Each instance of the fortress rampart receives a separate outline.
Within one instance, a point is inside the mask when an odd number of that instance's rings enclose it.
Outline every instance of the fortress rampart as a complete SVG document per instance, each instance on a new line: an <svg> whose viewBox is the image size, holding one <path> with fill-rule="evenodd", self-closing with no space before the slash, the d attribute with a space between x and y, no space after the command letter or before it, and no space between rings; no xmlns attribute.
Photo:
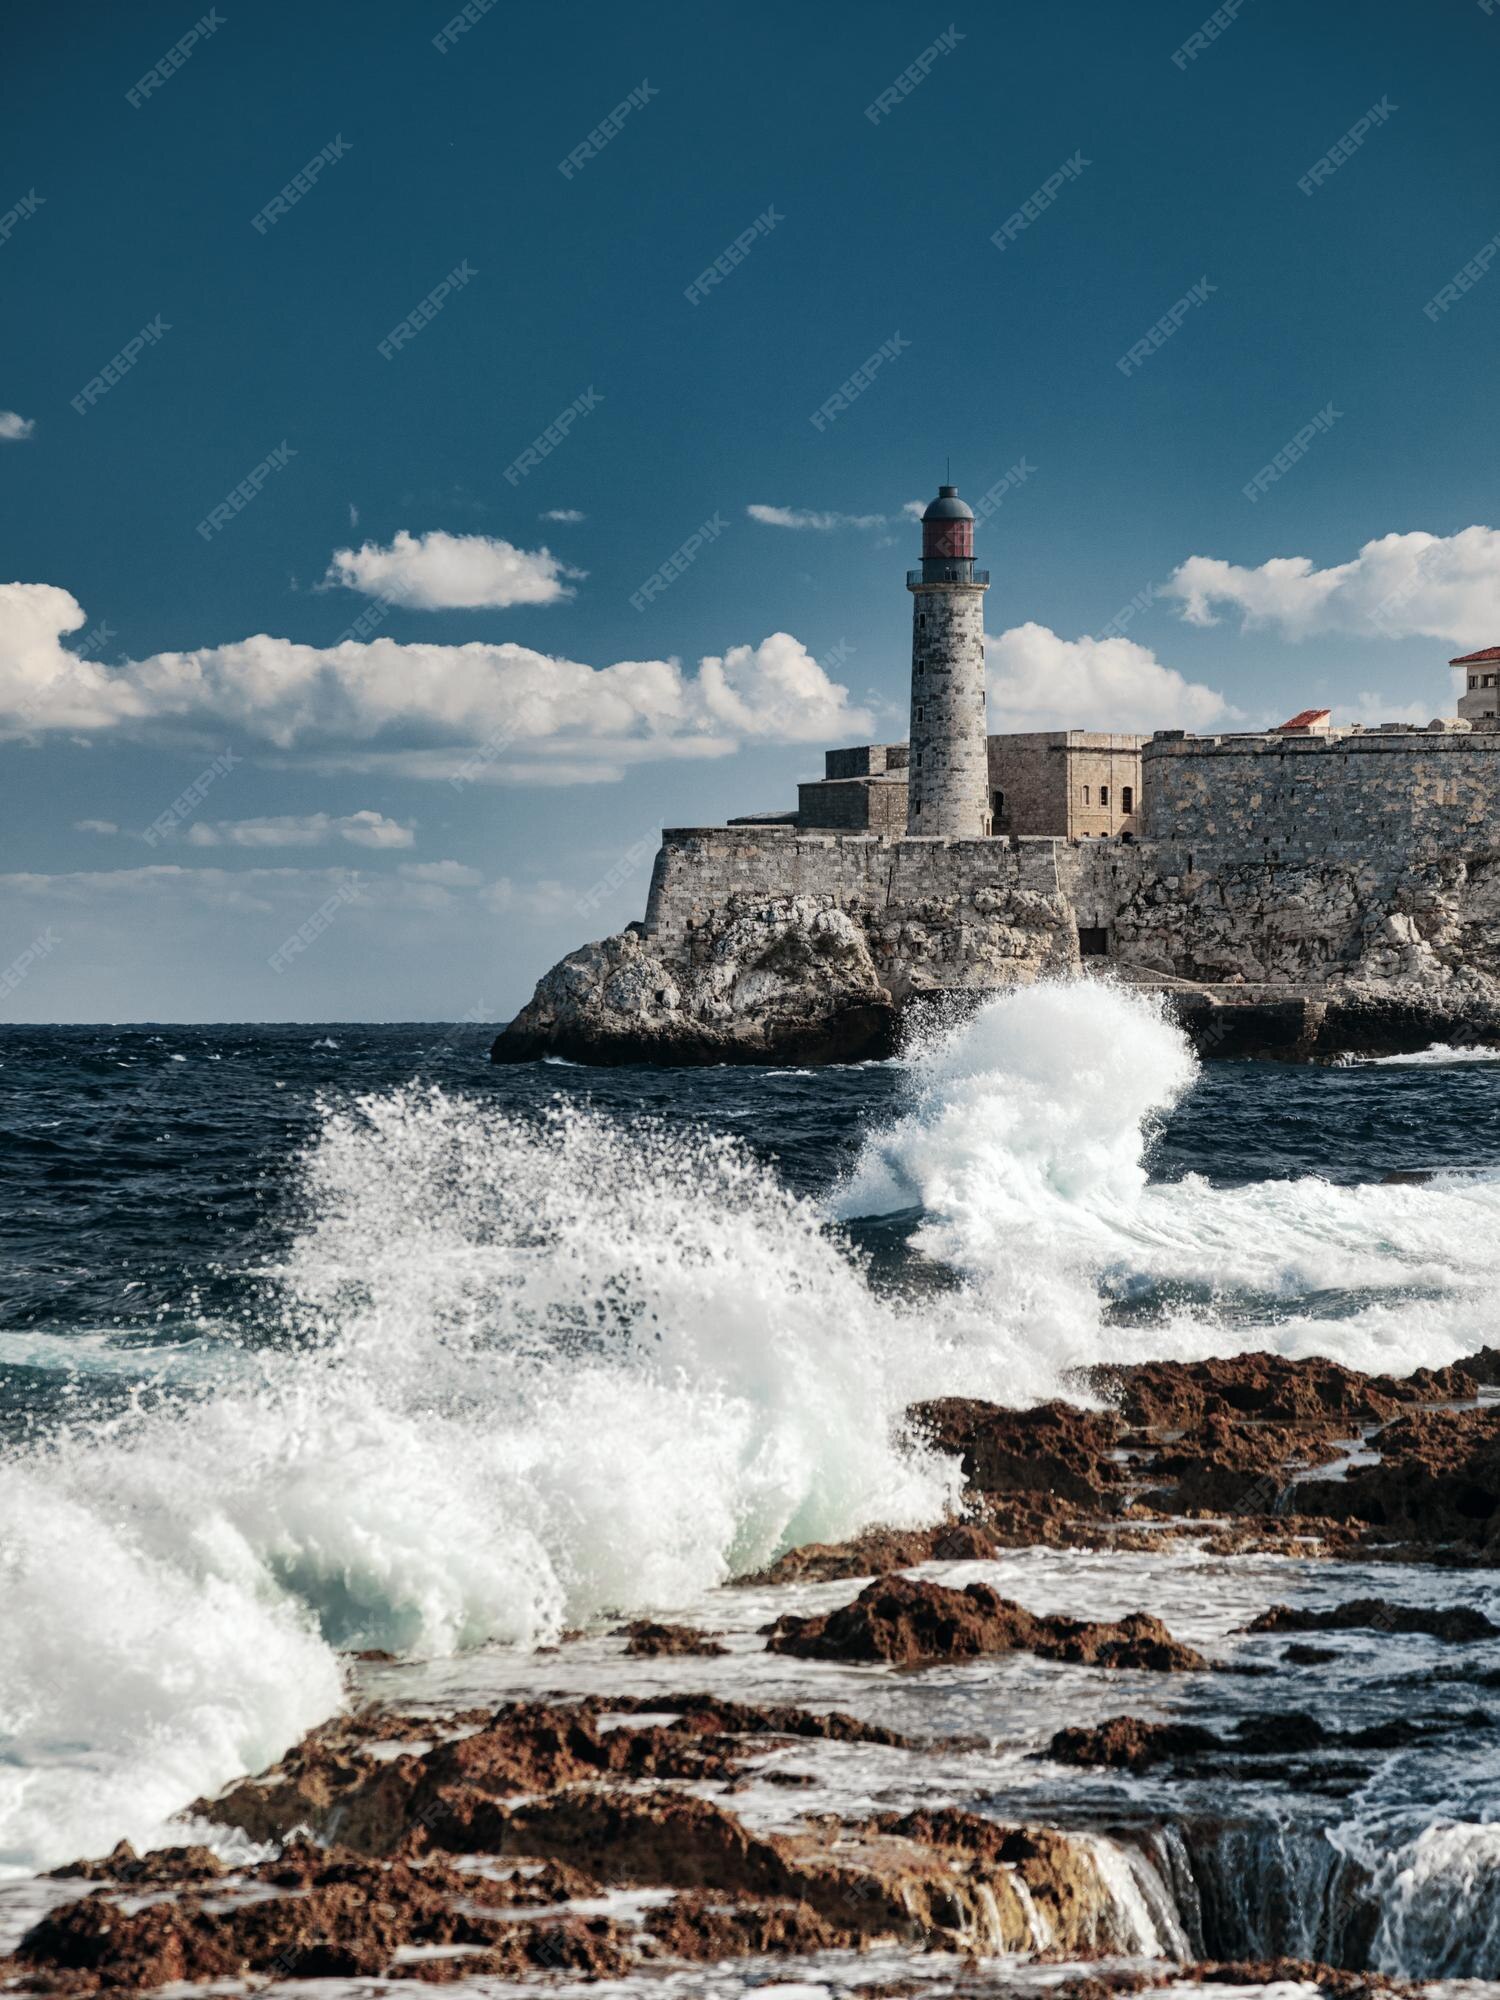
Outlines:
<svg viewBox="0 0 1500 2000"><path fill-rule="evenodd" d="M1366 858L1374 864L1461 856L1500 843L1500 730L1380 730L1301 736L1154 737L1142 749L1143 834L1248 861L1263 858Z"/></svg>

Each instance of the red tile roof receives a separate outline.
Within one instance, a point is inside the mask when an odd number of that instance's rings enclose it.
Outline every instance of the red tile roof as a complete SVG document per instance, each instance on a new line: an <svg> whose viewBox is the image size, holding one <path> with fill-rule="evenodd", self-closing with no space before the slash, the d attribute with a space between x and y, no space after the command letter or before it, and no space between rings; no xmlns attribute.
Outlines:
<svg viewBox="0 0 1500 2000"><path fill-rule="evenodd" d="M1484 663L1500 662L1500 646L1495 646L1450 660L1449 664L1456 667Z"/></svg>
<svg viewBox="0 0 1500 2000"><path fill-rule="evenodd" d="M1309 709L1299 713L1288 721L1279 726L1271 733L1278 733L1309 728L1327 721L1331 713L1330 709Z"/></svg>

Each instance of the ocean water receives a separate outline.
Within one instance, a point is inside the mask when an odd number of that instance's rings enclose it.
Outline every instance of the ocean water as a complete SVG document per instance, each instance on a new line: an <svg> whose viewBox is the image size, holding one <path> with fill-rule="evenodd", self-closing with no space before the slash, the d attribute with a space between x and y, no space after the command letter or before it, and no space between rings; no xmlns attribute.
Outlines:
<svg viewBox="0 0 1500 2000"><path fill-rule="evenodd" d="M596 1071L558 1063L491 1069L487 1033L419 1027L0 1028L0 1870L16 1878L126 1837L170 1839L167 1821L194 1798L271 1759L345 1699L350 1653L381 1647L407 1663L364 1678L376 1692L393 1673L432 1699L530 1686L531 1647L620 1613L690 1609L708 1622L743 1630L746 1684L767 1684L747 1594L723 1588L785 1546L934 1518L955 1498L953 1463L914 1448L900 1414L917 1397L963 1392L1010 1403L1055 1394L1068 1369L1089 1360L1234 1352L1328 1353L1364 1369L1439 1365L1496 1339L1500 1303L1500 1067L1437 1050L1409 1062L1312 1069L1236 1064L1201 1068L1150 1002L1100 985L1034 988L995 1002L903 1061L815 1071ZM1463 1753L1383 1770L1367 1798L1310 1821L1285 1800L1242 1802L1216 1866L1226 1885L1247 1881L1233 1825L1262 1845L1268 1895L1307 1918L1328 1902L1339 1867L1383 1880L1378 1960L1423 1971L1500 1977L1500 1760L1484 1729ZM1172 1608L1170 1622L1221 1647L1267 1601L1357 1579L1308 1566L1064 1556L1026 1551L1002 1583L1037 1609ZM1295 1692L1330 1721L1400 1711L1399 1675L1433 1682L1431 1641L1349 1652L1347 1672ZM900 1726L931 1730L984 1728L994 1675L839 1691L847 1703L906 1704ZM1055 1687L1006 1682L1015 1749L996 1806L1044 1816L1035 1750L1057 1724ZM1490 1574L1384 1573L1370 1586L1500 1607ZM1161 1904L1172 1855L1122 1860L1135 1893ZM1477 1656L1451 1684L1469 1710L1493 1667ZM1132 1798L1143 1827L1162 1802Z"/></svg>

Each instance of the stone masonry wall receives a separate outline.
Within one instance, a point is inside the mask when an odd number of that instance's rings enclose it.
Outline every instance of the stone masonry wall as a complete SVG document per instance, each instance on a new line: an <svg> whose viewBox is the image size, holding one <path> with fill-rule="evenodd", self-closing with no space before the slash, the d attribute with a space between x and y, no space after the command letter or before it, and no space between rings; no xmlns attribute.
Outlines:
<svg viewBox="0 0 1500 2000"><path fill-rule="evenodd" d="M688 956L693 935L720 920L726 907L806 898L851 915L883 939L882 958L902 985L944 989L997 983L997 956L1048 956L1062 963L1077 958L1065 882L1074 852L1058 841L949 840L711 827L665 830L654 871L643 930L646 939L665 956ZM1024 952L1011 933L1028 933Z"/></svg>
<svg viewBox="0 0 1500 2000"><path fill-rule="evenodd" d="M922 836L980 837L990 831L983 633L983 584L923 584L913 588L913 635L908 829Z"/></svg>
<svg viewBox="0 0 1500 2000"><path fill-rule="evenodd" d="M799 785L798 821L805 828L888 833L899 836L905 834L908 811L908 791L903 775L883 777L855 777L804 782Z"/></svg>
<svg viewBox="0 0 1500 2000"><path fill-rule="evenodd" d="M1400 734L1370 732L1336 738L1219 737L1154 740L1143 751L1144 838L1168 841L1221 858L1364 862L1382 872L1410 861L1457 857L1500 846L1500 735L1414 731Z"/></svg>
<svg viewBox="0 0 1500 2000"><path fill-rule="evenodd" d="M879 973L897 993L1004 985L1077 959L1079 927L1106 934L1105 964L1133 977L1317 991L1384 981L1406 982L1449 994L1500 986L1500 853L1485 836L1438 847L1423 831L1404 841L1389 827L1383 845L1319 853L1225 848L1212 841L933 840L762 828L668 829L657 859L643 931L665 956L689 958L732 905L739 909L797 898L848 914L869 933ZM1426 781L1412 788L1414 817L1424 828L1432 808Z"/></svg>
<svg viewBox="0 0 1500 2000"><path fill-rule="evenodd" d="M1003 794L1003 810L993 829L998 833L1096 838L1138 831L1141 817L1141 736L1060 730L996 734L988 739L988 765L990 788Z"/></svg>

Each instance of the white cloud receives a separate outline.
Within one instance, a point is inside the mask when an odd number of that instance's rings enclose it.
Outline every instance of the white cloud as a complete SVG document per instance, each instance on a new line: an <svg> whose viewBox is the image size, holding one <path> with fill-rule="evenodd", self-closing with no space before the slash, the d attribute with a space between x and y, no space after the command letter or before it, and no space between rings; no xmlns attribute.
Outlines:
<svg viewBox="0 0 1500 2000"><path fill-rule="evenodd" d="M187 838L192 846L232 846L244 848L273 848L322 845L335 838L360 846L379 849L410 848L415 842L414 830L367 808L350 815L337 817L324 813L305 815L284 815L235 821L197 822L190 827Z"/></svg>
<svg viewBox="0 0 1500 2000"><path fill-rule="evenodd" d="M888 518L882 514L858 515L758 504L748 505L746 511L749 517L763 524L787 529L829 532L845 528L870 529L888 525Z"/></svg>
<svg viewBox="0 0 1500 2000"><path fill-rule="evenodd" d="M902 512L904 517L920 522L930 502L917 500L903 503Z"/></svg>
<svg viewBox="0 0 1500 2000"><path fill-rule="evenodd" d="M1184 620L1201 627L1216 624L1220 610L1238 610L1243 630L1271 626L1284 638L1297 641L1323 632L1386 638L1427 637L1467 649L1500 642L1500 530L1474 525L1447 537L1420 532L1394 533L1367 542L1350 562L1318 570L1308 557L1278 557L1252 568L1197 555L1181 564L1163 588L1163 595L1180 600Z"/></svg>
<svg viewBox="0 0 1500 2000"><path fill-rule="evenodd" d="M0 410L0 441L22 441L31 437L35 429L35 420L24 418L14 411Z"/></svg>
<svg viewBox="0 0 1500 2000"><path fill-rule="evenodd" d="M697 688L708 717L734 735L785 742L814 742L832 738L849 729L871 727L871 719L864 711L847 708L847 690L829 680L823 668L794 636L778 631L754 647L743 645L732 648L722 657L701 660Z"/></svg>
<svg viewBox="0 0 1500 2000"><path fill-rule="evenodd" d="M485 879L479 870L453 860L442 860L423 863L401 863L398 872L405 880L448 888L479 887Z"/></svg>
<svg viewBox="0 0 1500 2000"><path fill-rule="evenodd" d="M1064 639L1043 625L1027 623L987 640L989 724L992 731L1075 727L1129 732L1171 727L1199 728L1242 720L1219 692L1191 681L1159 661L1151 650L1123 637Z"/></svg>
<svg viewBox="0 0 1500 2000"><path fill-rule="evenodd" d="M478 535L451 535L438 530L415 536L401 529L387 548L368 541L359 549L335 550L324 582L395 601L409 609L501 609L520 604L546 605L564 600L575 594L562 579L584 576L545 549L522 551L505 540Z"/></svg>
<svg viewBox="0 0 1500 2000"><path fill-rule="evenodd" d="M538 517L545 521L566 524L575 524L583 522L587 517L582 511L570 508L549 509Z"/></svg>
<svg viewBox="0 0 1500 2000"><path fill-rule="evenodd" d="M84 819L72 823L76 831L106 836L113 836L119 834L119 828L116 822L96 819Z"/></svg>
<svg viewBox="0 0 1500 2000"><path fill-rule="evenodd" d="M872 719L789 633L703 660L695 677L676 659L624 660L599 669L510 643L408 644L384 636L319 648L261 634L229 645L152 656L108 670L65 649L62 638L83 628L86 614L69 592L46 584L0 585L0 738L60 729L78 732L123 728L160 734L235 730L283 752L315 753L323 769L388 769L441 778L519 776L523 766L553 784L613 775L640 761L724 756L741 740L808 742L840 737L855 741L873 727Z"/></svg>

